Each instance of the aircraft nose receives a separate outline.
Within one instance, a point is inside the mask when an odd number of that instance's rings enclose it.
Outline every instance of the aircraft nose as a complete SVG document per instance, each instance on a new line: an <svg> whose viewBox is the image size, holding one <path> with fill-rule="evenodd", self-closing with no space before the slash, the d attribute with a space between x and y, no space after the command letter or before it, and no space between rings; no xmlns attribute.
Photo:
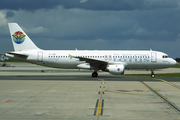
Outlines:
<svg viewBox="0 0 180 120"><path fill-rule="evenodd" d="M177 60L171 59L170 64L172 65L176 65L179 64L175 61Z"/></svg>

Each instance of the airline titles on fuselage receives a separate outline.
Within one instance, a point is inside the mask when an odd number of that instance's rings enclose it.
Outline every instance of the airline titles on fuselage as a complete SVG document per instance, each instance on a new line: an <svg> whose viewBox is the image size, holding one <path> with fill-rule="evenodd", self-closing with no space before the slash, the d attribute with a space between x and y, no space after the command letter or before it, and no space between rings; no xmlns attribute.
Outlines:
<svg viewBox="0 0 180 120"><path fill-rule="evenodd" d="M99 56L95 55L97 56L88 55L90 56L86 55L78 55L74 57L81 57L88 58L92 59L90 58L96 59L109 61L118 62L150 62L150 54L112 54L114 55L109 55ZM55 60L57 61L61 59L69 59L72 57L68 55L58 55L54 53L50 53L52 54L49 54L48 58L50 59L48 60Z"/></svg>

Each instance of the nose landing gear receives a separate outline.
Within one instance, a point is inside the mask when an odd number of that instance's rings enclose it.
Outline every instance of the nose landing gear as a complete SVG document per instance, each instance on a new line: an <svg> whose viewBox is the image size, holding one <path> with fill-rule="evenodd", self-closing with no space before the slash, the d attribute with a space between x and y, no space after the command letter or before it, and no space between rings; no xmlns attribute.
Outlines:
<svg viewBox="0 0 180 120"><path fill-rule="evenodd" d="M154 78L155 78L155 75L153 69L151 69L151 77Z"/></svg>

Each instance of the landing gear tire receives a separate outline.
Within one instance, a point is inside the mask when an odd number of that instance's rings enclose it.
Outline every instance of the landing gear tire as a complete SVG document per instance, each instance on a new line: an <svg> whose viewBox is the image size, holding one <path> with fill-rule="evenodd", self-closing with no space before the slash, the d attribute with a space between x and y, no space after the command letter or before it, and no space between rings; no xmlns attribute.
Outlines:
<svg viewBox="0 0 180 120"><path fill-rule="evenodd" d="M97 72L93 72L92 75L92 77L97 77L98 75L98 73Z"/></svg>
<svg viewBox="0 0 180 120"><path fill-rule="evenodd" d="M153 74L150 76L153 78L155 78L155 75Z"/></svg>
<svg viewBox="0 0 180 120"><path fill-rule="evenodd" d="M155 75L153 69L151 69L151 77L154 78L155 78Z"/></svg>

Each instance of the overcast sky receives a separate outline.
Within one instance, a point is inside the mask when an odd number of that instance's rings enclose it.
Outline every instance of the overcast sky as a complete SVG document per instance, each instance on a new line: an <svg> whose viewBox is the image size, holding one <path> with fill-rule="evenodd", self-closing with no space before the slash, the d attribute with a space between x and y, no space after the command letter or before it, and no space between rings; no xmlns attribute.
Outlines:
<svg viewBox="0 0 180 120"><path fill-rule="evenodd" d="M148 50L150 49L165 52L172 58L180 57L180 0L35 0L1 0L0 7L0 54L9 51L13 51L13 48L7 24L10 22L14 22L19 24L38 47L42 49L49 50L53 49L58 50L72 50L76 48L80 50Z"/></svg>

